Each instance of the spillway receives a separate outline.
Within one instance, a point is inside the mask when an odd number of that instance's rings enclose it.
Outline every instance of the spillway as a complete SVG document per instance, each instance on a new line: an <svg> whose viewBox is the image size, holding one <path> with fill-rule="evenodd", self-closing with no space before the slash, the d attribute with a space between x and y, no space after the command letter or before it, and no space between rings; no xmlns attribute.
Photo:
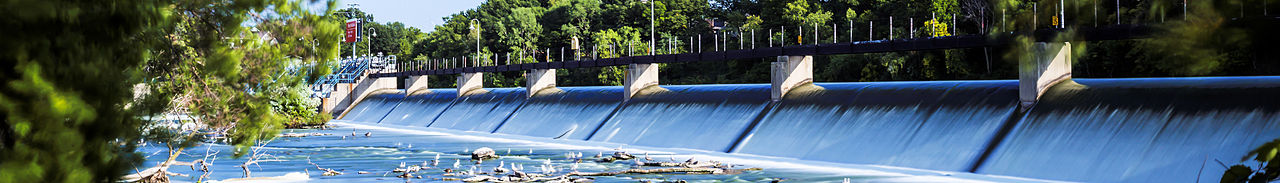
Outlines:
<svg viewBox="0 0 1280 183"><path fill-rule="evenodd" d="M424 93L406 96L378 123L412 126L425 126L429 124L439 116L439 114L450 106L456 98L457 94L456 90L444 89L431 89Z"/></svg>
<svg viewBox="0 0 1280 183"><path fill-rule="evenodd" d="M521 109L515 113L498 129L497 133L564 139L587 140L613 112L620 107L622 95L621 87L569 87L553 89L549 94L535 96L529 99Z"/></svg>
<svg viewBox="0 0 1280 183"><path fill-rule="evenodd" d="M1018 81L949 81L820 83L798 87L777 103L770 100L768 84L696 85L650 87L629 101L623 101L622 87L560 87L529 98L523 88L491 88L487 92L459 97L451 90L442 89L415 95L377 94L356 105L344 119L351 121L552 138L755 155L839 163L878 165L1070 181L1101 182L1170 182L1217 181L1224 169L1214 161L1233 164L1252 148L1280 135L1280 77L1206 77L1190 78L1078 79L1054 86L1031 109L1018 107Z"/></svg>
<svg viewBox="0 0 1280 183"><path fill-rule="evenodd" d="M525 102L525 96L527 95L523 89L507 88L496 88L476 94L468 95L457 98L452 105L445 110L427 126L430 127L469 131L493 132L501 124Z"/></svg>
<svg viewBox="0 0 1280 183"><path fill-rule="evenodd" d="M590 140L647 146L685 148L724 152L731 148L752 121L766 106L769 101L769 84L740 84L736 85L668 86L661 88L648 88L643 95L634 98L597 130Z"/></svg>
<svg viewBox="0 0 1280 183"><path fill-rule="evenodd" d="M971 166L973 160L985 149L986 145L1017 108L1016 81L966 81L962 82L942 81L938 82L835 83L811 85L797 90L782 100L761 122L749 138L745 140L737 152L743 153L845 163L876 164L954 171L964 171Z"/></svg>
<svg viewBox="0 0 1280 183"><path fill-rule="evenodd" d="M977 173L984 173L1061 180L1093 182L1195 182L1216 182L1225 169L1217 164L1217 159L1231 166L1255 147L1280 136L1280 77L1237 77L1231 78L1094 79L1077 79L1078 84L1068 83L1055 86L1016 126Z"/></svg>

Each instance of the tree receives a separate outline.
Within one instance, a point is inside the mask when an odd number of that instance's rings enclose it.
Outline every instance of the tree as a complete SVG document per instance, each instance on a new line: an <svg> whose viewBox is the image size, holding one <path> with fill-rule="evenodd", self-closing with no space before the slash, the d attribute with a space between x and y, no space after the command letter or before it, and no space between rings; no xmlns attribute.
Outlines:
<svg viewBox="0 0 1280 183"><path fill-rule="evenodd" d="M258 1L236 1L223 4L200 1L176 1L169 12L173 25L150 31L147 35L160 40L151 49L145 74L148 80L145 84L153 89L149 95L171 96L173 103L165 107L169 113L183 113L194 116L200 130L174 129L165 125L149 125L148 141L167 145L170 151L168 160L161 164L155 176L165 176L164 171L181 151L202 141L204 135L223 136L222 141L236 146L235 156L243 155L254 144L274 137L278 130L289 124L312 123L328 121L324 116L310 109L314 103L305 101L310 99L305 93L307 81L315 81L320 74L329 72L329 67L338 54L338 44L341 33L339 22L333 21L331 8L323 14L315 14L303 8L301 2L281 0L262 0ZM333 7L334 1L328 1L327 7Z"/></svg>
<svg viewBox="0 0 1280 183"><path fill-rule="evenodd" d="M154 110L155 106L134 104L140 98L134 98L135 84L143 80L139 74L145 59L149 58L145 49L150 42L142 32L164 26L163 10L166 6L165 2L144 0L114 2L102 1L16 0L7 2L0 9L5 19L0 25L7 28L5 41L0 42L0 85L0 161L0 182L113 182L133 165L140 161L141 155L134 153L142 121L138 118Z"/></svg>

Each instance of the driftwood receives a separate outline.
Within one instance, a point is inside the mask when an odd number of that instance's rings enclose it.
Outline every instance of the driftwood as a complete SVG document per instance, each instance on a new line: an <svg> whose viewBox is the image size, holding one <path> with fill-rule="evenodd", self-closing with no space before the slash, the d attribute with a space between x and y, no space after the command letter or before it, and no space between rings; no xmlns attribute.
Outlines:
<svg viewBox="0 0 1280 183"><path fill-rule="evenodd" d="M650 174L673 173L698 174L723 174L727 170L718 168L660 168L658 169L630 169L621 171L613 172L599 172L593 173L577 172L566 174L569 176L611 176L625 174Z"/></svg>
<svg viewBox="0 0 1280 183"><path fill-rule="evenodd" d="M513 170L513 174L503 177L499 177L484 175L476 176L460 180L466 182L572 182L589 181L592 179L583 177L600 176L613 176L627 174L666 174L670 173L691 174L739 174L748 171L757 171L763 169L757 168L738 169L716 168L697 168L678 167L674 168L642 169L631 169L613 172L574 172L557 176L551 176L539 174L528 174Z"/></svg>
<svg viewBox="0 0 1280 183"><path fill-rule="evenodd" d="M319 170L325 171L326 172L322 173L322 176L331 176L342 175L343 173L339 171L337 171L333 169L323 168L321 167L317 164L310 161L309 157L308 156L307 160L309 164L313 165Z"/></svg>
<svg viewBox="0 0 1280 183"><path fill-rule="evenodd" d="M644 166L667 167L674 167L697 168L729 168L729 166L720 163L715 161L695 161L691 158L689 161L681 162L646 162L636 161L635 164L639 166Z"/></svg>
<svg viewBox="0 0 1280 183"><path fill-rule="evenodd" d="M318 136L323 136L330 135L332 134L318 133L284 133L276 135L276 137L299 137Z"/></svg>
<svg viewBox="0 0 1280 183"><path fill-rule="evenodd" d="M602 159L596 161L599 162L612 162L622 160L630 160L635 158L635 156L627 153L625 152L614 152L612 156L602 158ZM601 155L597 155L598 158Z"/></svg>

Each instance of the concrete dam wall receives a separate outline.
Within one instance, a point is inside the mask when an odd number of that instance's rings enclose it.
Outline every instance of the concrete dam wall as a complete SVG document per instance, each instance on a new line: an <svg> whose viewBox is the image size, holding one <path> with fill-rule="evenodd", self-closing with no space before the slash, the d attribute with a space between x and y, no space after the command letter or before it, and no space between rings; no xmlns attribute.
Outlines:
<svg viewBox="0 0 1280 183"><path fill-rule="evenodd" d="M376 93L353 107L345 119L352 121L577 140L609 142L642 146L682 148L854 164L868 164L1069 181L1102 182L1169 182L1218 181L1224 169L1215 160L1233 164L1250 149L1280 136L1280 77L1207 77L1203 78L1114 79L1074 79L1052 86L1030 108L1020 108L1018 81L945 81L846 83L817 83L796 87L780 100L771 100L769 84L650 86L624 102L623 87L561 87L542 90L531 98L524 88L490 88L459 97L455 89L433 89L413 95Z"/></svg>

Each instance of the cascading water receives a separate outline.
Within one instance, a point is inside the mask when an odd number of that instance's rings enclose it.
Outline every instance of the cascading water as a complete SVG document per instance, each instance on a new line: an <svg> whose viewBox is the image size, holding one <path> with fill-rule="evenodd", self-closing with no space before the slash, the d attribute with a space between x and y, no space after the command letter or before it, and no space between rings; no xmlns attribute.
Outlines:
<svg viewBox="0 0 1280 183"><path fill-rule="evenodd" d="M526 94L524 89L518 88L495 88L479 94L473 94L464 96L457 98L453 105L444 110L428 127L451 129L469 131L492 132L524 103Z"/></svg>
<svg viewBox="0 0 1280 183"><path fill-rule="evenodd" d="M547 93L529 98L523 107L509 118L496 132L506 134L512 134L541 137L586 140L619 106L622 102L622 94L621 87L565 87L559 88L553 93Z"/></svg>
<svg viewBox="0 0 1280 183"><path fill-rule="evenodd" d="M455 89L431 89L424 93L405 96L403 100L379 122L382 123L409 126L417 126L421 127L429 124L456 99L457 93Z"/></svg>
<svg viewBox="0 0 1280 183"><path fill-rule="evenodd" d="M397 106L404 97L402 94L371 94L353 106L343 119L347 119L355 121L378 122Z"/></svg>
<svg viewBox="0 0 1280 183"><path fill-rule="evenodd" d="M954 171L965 171L971 166L972 160L986 148L986 144L1017 108L1017 81L946 81L936 82L839 83L810 85L794 90L762 120L751 136L744 140L737 152L742 153L834 162L865 164L877 164Z"/></svg>
<svg viewBox="0 0 1280 183"><path fill-rule="evenodd" d="M632 99L600 128L589 140L648 146L685 148L727 152L769 102L769 85L751 84L744 85L663 86L647 88L642 94Z"/></svg>
<svg viewBox="0 0 1280 183"><path fill-rule="evenodd" d="M982 173L1060 180L1095 182L1195 182L1216 182L1225 169L1217 161L1232 165L1253 148L1280 136L1280 81L1280 77L1235 77L1229 78L1107 79L1077 79L1078 84L1067 83L1054 86L1014 129L977 172Z"/></svg>
<svg viewBox="0 0 1280 183"><path fill-rule="evenodd" d="M1017 81L947 81L848 83L820 83L795 89L780 102L769 103L769 84L665 86L648 88L630 101L623 102L620 87L564 87L527 99L523 88L500 88L454 99L455 93L439 89L423 95L376 94L355 106L345 119L358 122L418 126L553 138L578 139L645 146L696 149L843 163L883 165L1058 180L1097 182L1165 182L1216 181L1224 170L1216 161L1234 165L1249 149L1280 136L1280 77L1221 77L1211 78L1117 79L1080 79L1055 86L1031 109L1018 109Z"/></svg>

